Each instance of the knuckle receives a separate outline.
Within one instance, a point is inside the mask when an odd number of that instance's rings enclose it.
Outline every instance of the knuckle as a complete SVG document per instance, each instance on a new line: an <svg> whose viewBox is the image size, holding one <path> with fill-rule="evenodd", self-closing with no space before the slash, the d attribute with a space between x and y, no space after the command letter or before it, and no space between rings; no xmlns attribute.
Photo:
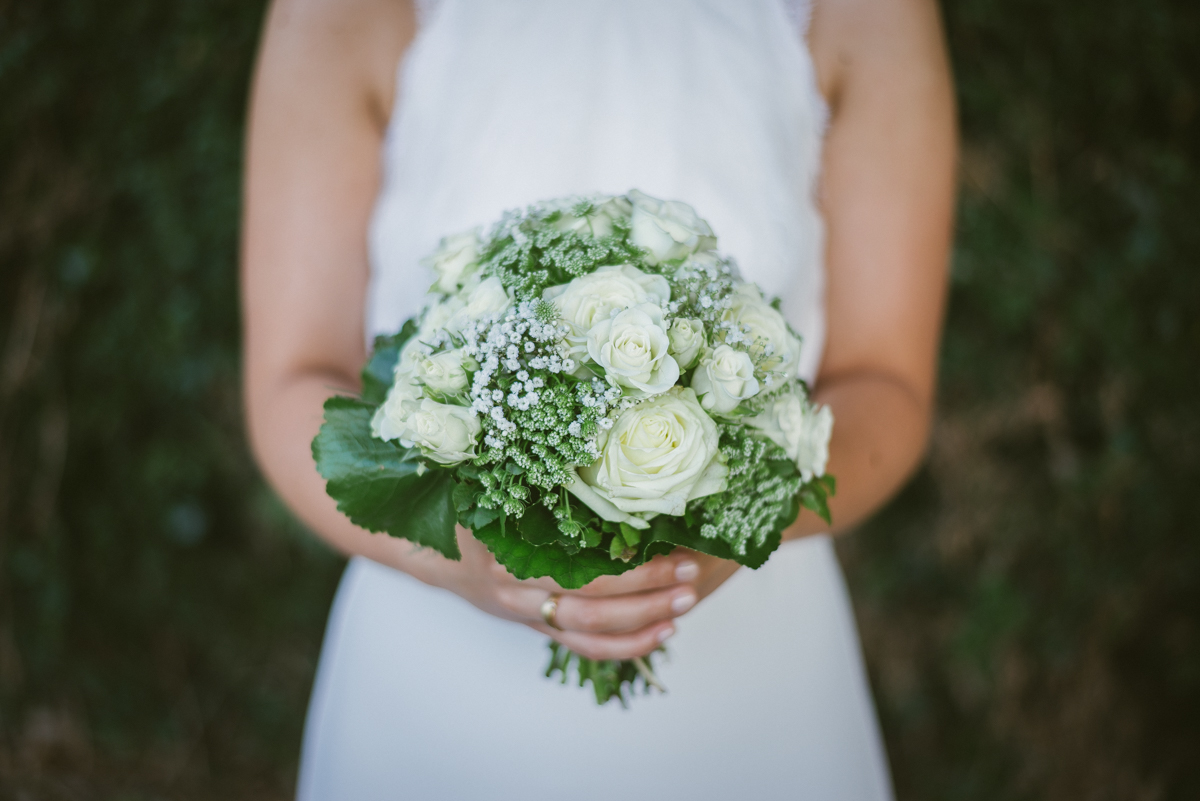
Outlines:
<svg viewBox="0 0 1200 801"><path fill-rule="evenodd" d="M494 597L499 604L510 611L514 611L517 604L517 592L513 587L499 586L494 589Z"/></svg>
<svg viewBox="0 0 1200 801"><path fill-rule="evenodd" d="M574 619L578 630L591 632L600 630L603 625L603 615L593 601L578 599L576 604L572 604L575 608L571 615Z"/></svg>

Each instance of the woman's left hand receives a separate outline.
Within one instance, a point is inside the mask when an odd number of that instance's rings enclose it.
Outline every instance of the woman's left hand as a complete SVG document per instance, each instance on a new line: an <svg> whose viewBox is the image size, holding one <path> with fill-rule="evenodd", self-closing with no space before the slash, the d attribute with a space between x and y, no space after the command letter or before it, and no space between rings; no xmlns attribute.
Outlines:
<svg viewBox="0 0 1200 801"><path fill-rule="evenodd" d="M645 604L651 609L650 599L658 594L660 585L669 584L673 601L670 613L671 627L660 632L660 636L674 634L674 620L685 615L735 573L741 567L735 562L677 547L669 556L655 558L644 565L621 575L600 577L578 590L562 592L556 622L560 627L557 631L537 620L532 625L583 656L597 659L630 658L643 653L622 653L623 639L639 627L627 628L610 611ZM664 569L670 570L670 576L662 575Z"/></svg>

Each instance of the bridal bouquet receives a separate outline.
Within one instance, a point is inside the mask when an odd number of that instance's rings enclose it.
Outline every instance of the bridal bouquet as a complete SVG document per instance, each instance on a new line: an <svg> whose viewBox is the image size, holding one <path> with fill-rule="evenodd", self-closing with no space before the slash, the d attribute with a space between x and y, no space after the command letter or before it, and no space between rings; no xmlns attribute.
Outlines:
<svg viewBox="0 0 1200 801"><path fill-rule="evenodd" d="M362 398L334 397L325 403L325 421L312 446L317 465L341 511L360 527L401 537L458 560L455 522L469 529L513 575L521 579L549 576L565 589L579 588L601 575L622 573L679 545L756 568L766 561L803 505L829 521L826 500L836 485L824 472L833 420L829 408L813 406L798 372L801 341L755 285L741 279L733 259L718 253L712 228L685 203L660 201L635 190L623 196L548 201L506 215L485 234L477 230L445 238L427 261L437 275L422 312L393 336L379 338L364 372ZM554 643L547 676L575 667L581 684L590 680L598 702L625 698L625 686L659 686L646 660L592 662Z"/></svg>

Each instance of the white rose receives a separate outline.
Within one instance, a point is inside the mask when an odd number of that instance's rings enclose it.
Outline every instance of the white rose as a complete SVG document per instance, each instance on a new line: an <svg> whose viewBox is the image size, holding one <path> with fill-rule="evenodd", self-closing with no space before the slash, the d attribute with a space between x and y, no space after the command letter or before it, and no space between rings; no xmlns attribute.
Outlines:
<svg viewBox="0 0 1200 801"><path fill-rule="evenodd" d="M738 286L730 296L733 305L724 313L724 319L733 321L748 329L747 336L754 356L763 370L782 374L786 379L798 376L801 341L789 328L781 313L768 304L755 284L747 283Z"/></svg>
<svg viewBox="0 0 1200 801"><path fill-rule="evenodd" d="M399 440L401 444L410 447L419 446L424 454L435 461L444 464L454 464L476 457L475 448L482 426L469 407L439 403L431 399L393 398L394 391L374 417L382 419L377 436L386 440ZM373 431L377 428L373 418L372 425Z"/></svg>
<svg viewBox="0 0 1200 801"><path fill-rule="evenodd" d="M829 454L829 444L834 420L831 409L827 406L816 407L798 394L791 392L779 396L768 403L760 415L744 419L747 424L760 430L766 436L786 451L788 456L795 462L803 480L808 482L815 476L824 476Z"/></svg>
<svg viewBox="0 0 1200 801"><path fill-rule="evenodd" d="M594 362L602 367L607 377L618 385L648 395L664 392L678 381L680 372L676 360L668 354L670 339L665 329L661 308L653 303L645 303L625 310L608 319L601 320L588 331L586 342L588 354Z"/></svg>
<svg viewBox="0 0 1200 801"><path fill-rule="evenodd" d="M710 278L714 278L724 272L728 271L737 272L731 260L720 257L715 251L705 250L690 255L687 259L676 271L677 278L688 278L702 275Z"/></svg>
<svg viewBox="0 0 1200 801"><path fill-rule="evenodd" d="M742 401L759 393L759 383L754 375L754 365L749 354L726 345L721 345L705 354L693 375L692 386L705 409L720 414L727 414L735 409Z"/></svg>
<svg viewBox="0 0 1200 801"><path fill-rule="evenodd" d="M592 203L592 213L582 217L576 217L571 210L578 205L578 201L564 201L561 206L562 215L555 224L559 230L569 230L599 238L611 235L614 221L622 218L629 219L632 207L628 200L621 196L598 196L584 199Z"/></svg>
<svg viewBox="0 0 1200 801"><path fill-rule="evenodd" d="M678 201L662 201L633 189L628 196L633 205L631 217L631 238L633 243L649 251L648 261L653 264L668 260L682 258L697 251L715 248L717 239L708 223L697 215L693 207Z"/></svg>
<svg viewBox="0 0 1200 801"><path fill-rule="evenodd" d="M433 269L437 278L431 289L446 294L452 294L458 291L464 279L478 268L479 238L477 229L443 238L435 252L422 260L422 264Z"/></svg>
<svg viewBox="0 0 1200 801"><path fill-rule="evenodd" d="M428 306L421 318L416 338L427 339L437 330L446 328L458 312L462 310L465 304L463 299L457 296L450 296Z"/></svg>
<svg viewBox="0 0 1200 801"><path fill-rule="evenodd" d="M413 371L414 377L417 382L435 392L445 395L453 395L466 389L469 383L469 377L467 369L467 358L460 348L427 355L416 360Z"/></svg>
<svg viewBox="0 0 1200 801"><path fill-rule="evenodd" d="M415 403L421 399L421 388L411 381L411 373L398 371L396 381L390 389L384 403L379 406L371 420L372 436L387 441L400 439L404 431L408 413L405 409L405 403Z"/></svg>
<svg viewBox="0 0 1200 801"><path fill-rule="evenodd" d="M470 322L481 320L505 311L513 302L513 298L498 277L492 276L481 282L467 293L463 304L446 323L445 328L456 333Z"/></svg>
<svg viewBox="0 0 1200 801"><path fill-rule="evenodd" d="M568 489L604 519L628 523L638 528L648 527L645 520L658 514L683 515L688 501L726 490L728 470L723 461L718 446L719 434L716 425L700 406L692 389L677 387L664 394L623 411L611 429L601 433L599 440L600 457L593 465L577 470L578 478Z"/></svg>
<svg viewBox="0 0 1200 801"><path fill-rule="evenodd" d="M706 344L706 335L702 320L677 317L673 321L668 332L670 340L670 352L678 364L680 370L687 370L692 366Z"/></svg>
<svg viewBox="0 0 1200 801"><path fill-rule="evenodd" d="M629 264L602 267L592 273L578 277L567 284L545 288L542 297L556 306L571 331L568 337L571 355L579 356L586 352L586 336L596 323L609 318L614 312L644 303L664 303L670 299L670 287L663 276L648 274Z"/></svg>

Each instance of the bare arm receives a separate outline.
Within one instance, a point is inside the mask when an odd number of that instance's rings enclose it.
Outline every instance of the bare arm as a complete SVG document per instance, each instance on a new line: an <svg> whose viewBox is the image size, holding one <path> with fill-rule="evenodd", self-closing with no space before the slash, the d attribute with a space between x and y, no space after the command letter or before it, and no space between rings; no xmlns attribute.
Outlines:
<svg viewBox="0 0 1200 801"><path fill-rule="evenodd" d="M812 34L814 56L834 111L824 154L821 193L828 233L827 349L815 387L816 399L831 406L836 416L828 470L838 478L838 492L831 505L835 531L855 525L874 511L899 488L919 462L927 441L935 389L937 351L942 319L953 208L956 143L953 96L936 7L932 0L832 0L818 4ZM785 535L790 538L825 530L828 526L807 511Z"/></svg>
<svg viewBox="0 0 1200 801"><path fill-rule="evenodd" d="M335 508L313 466L308 444L321 423L323 401L334 392L353 393L359 389L357 373L364 360L363 302L368 276L365 230L379 179L379 149L392 87L374 62L405 47L415 24L402 7L382 2L325 3L308 0L284 0L271 6L254 81L247 147L242 280L245 328L245 393L251 444L269 480L300 519L345 554L363 554L398 567L406 552L390 539L374 537L350 524ZM378 33L390 22L396 42Z"/></svg>
<svg viewBox="0 0 1200 801"><path fill-rule="evenodd" d="M363 555L460 595L491 614L531 625L587 656L618 659L648 653L674 631L673 619L696 603L697 592L689 583L700 574L693 556L680 552L567 596L560 604L557 619L565 631L551 631L539 620L539 605L557 585L546 579L522 583L511 577L471 535L459 530L463 561L452 562L431 551L416 551L408 542L360 530L337 511L313 465L309 444L321 425L323 403L331 394L359 391L358 373L364 361L364 302L368 276L366 232L380 177L380 145L390 112L394 71L415 30L411 4L394 0L276 0L269 15L254 82L248 139L242 264L246 406L252 447L265 475L293 511L317 534L346 555Z"/></svg>

